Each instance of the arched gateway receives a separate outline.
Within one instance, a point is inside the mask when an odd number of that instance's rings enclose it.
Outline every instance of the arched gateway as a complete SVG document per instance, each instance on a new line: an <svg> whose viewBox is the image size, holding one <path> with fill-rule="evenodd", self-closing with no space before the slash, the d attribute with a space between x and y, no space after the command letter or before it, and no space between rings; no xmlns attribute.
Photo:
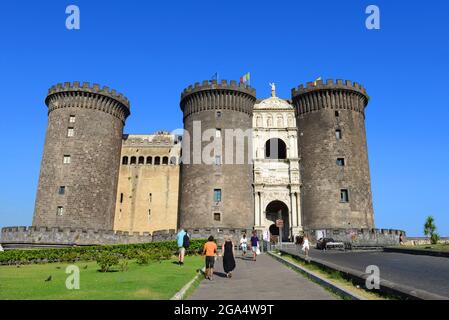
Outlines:
<svg viewBox="0 0 449 320"><path fill-rule="evenodd" d="M280 236L280 229L276 225L276 220L280 219L283 220L284 225L282 229L282 241L284 242L288 241L292 239L290 230L289 211L288 206L284 202L277 200L270 202L266 208L266 219L274 223L270 225L269 230L272 236Z"/></svg>

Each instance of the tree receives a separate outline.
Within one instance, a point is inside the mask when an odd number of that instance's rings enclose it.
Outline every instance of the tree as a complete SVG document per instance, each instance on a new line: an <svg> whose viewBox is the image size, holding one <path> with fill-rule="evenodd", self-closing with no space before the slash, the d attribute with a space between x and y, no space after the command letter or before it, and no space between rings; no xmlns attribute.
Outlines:
<svg viewBox="0 0 449 320"><path fill-rule="evenodd" d="M431 244L437 244L439 239L439 235L436 232L436 227L434 219L432 216L428 216L424 225L424 233L425 235L430 237Z"/></svg>

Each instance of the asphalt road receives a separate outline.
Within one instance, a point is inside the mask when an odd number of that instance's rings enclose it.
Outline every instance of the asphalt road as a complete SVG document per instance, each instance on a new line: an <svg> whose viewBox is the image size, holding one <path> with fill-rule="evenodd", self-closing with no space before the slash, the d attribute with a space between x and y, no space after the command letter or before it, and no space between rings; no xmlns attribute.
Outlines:
<svg viewBox="0 0 449 320"><path fill-rule="evenodd" d="M360 271L365 272L367 266L372 265L378 266L380 270L380 278L386 280L418 289L424 290L432 293L448 297L449 299L449 258L407 254L399 253L377 252L353 252L329 251L322 251L311 249L310 256L342 266ZM297 254L299 250L293 249L286 249L284 250Z"/></svg>

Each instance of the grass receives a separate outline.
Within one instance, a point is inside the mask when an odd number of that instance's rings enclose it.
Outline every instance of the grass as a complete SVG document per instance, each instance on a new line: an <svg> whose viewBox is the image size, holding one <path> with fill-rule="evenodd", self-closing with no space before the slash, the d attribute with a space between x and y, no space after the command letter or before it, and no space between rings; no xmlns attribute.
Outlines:
<svg viewBox="0 0 449 320"><path fill-rule="evenodd" d="M134 261L129 261L129 269L125 272L120 272L118 266L113 268L111 272L101 273L96 262L79 262L75 263L80 269L80 290L68 290L64 284L69 275L64 272L69 263L57 263L17 266L0 266L0 300L126 300L131 299L136 300L151 299L164 300L169 299L196 275L197 271L204 264L201 256L187 256L184 266L177 265L175 259L152 263L148 265L139 265ZM51 274L52 280L47 282L45 281Z"/></svg>
<svg viewBox="0 0 449 320"><path fill-rule="evenodd" d="M428 251L445 252L449 252L449 244L438 244L432 245L428 244L426 245L418 245L414 246L410 245L396 246L396 248L403 249L407 249L424 250Z"/></svg>
<svg viewBox="0 0 449 320"><path fill-rule="evenodd" d="M340 287L345 289L355 294L368 300L384 300L393 299L393 297L388 296L372 291L366 290L353 284L352 281L345 279L340 272L336 271L329 271L311 263L307 263L301 260L296 259L290 255L282 254L281 258L282 257L289 261L299 265L305 269L314 273L331 282L336 284ZM332 292L341 298L346 300L346 298L339 295L334 292Z"/></svg>

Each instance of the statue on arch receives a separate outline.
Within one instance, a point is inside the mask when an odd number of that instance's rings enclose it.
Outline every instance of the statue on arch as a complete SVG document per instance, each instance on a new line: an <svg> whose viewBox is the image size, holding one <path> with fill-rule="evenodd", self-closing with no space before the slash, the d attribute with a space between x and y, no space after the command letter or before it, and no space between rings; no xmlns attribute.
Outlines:
<svg viewBox="0 0 449 320"><path fill-rule="evenodd" d="M268 84L271 86L271 95L272 97L276 97L276 87L274 82Z"/></svg>

